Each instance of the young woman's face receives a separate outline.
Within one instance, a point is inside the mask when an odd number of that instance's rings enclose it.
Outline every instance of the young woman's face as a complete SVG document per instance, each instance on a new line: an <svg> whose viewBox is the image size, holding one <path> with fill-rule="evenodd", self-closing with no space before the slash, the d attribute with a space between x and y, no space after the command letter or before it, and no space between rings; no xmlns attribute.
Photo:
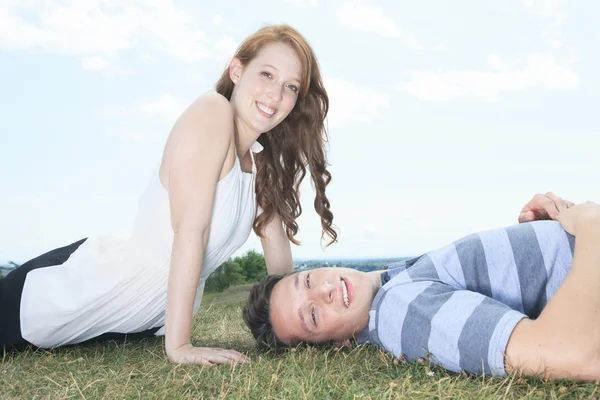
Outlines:
<svg viewBox="0 0 600 400"><path fill-rule="evenodd" d="M266 132L272 129L285 119L295 106L301 85L302 69L302 64L297 54L288 44L277 42L265 46L247 66L241 66L238 59L233 61L230 73L233 81L237 81L231 100L235 109L236 117L245 129L260 133Z"/></svg>
<svg viewBox="0 0 600 400"><path fill-rule="evenodd" d="M380 284L380 271L368 273L346 268L320 268L299 272L285 277L274 286L270 301L270 317L275 333L280 340L290 343L302 341L316 343L332 340L343 341L352 337L367 326L371 306Z"/></svg>

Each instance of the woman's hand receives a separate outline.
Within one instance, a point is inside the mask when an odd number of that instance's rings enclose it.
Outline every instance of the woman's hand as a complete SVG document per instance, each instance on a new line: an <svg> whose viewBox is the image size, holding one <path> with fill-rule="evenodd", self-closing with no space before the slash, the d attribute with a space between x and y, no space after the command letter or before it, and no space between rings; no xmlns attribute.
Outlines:
<svg viewBox="0 0 600 400"><path fill-rule="evenodd" d="M574 206L574 203L557 196L551 192L544 194L536 194L522 209L518 219L519 223L528 222L536 220L555 220L559 212Z"/></svg>
<svg viewBox="0 0 600 400"><path fill-rule="evenodd" d="M557 219L565 230L571 235L576 236L578 230L580 230L583 225L595 225L600 228L600 205L592 202L587 202L563 210L558 214Z"/></svg>
<svg viewBox="0 0 600 400"><path fill-rule="evenodd" d="M229 364L229 365L250 363L250 359L245 355L234 350L227 350L219 348L195 347L189 344L173 350L167 351L167 354L169 361L175 364L182 364L205 365L211 366L219 364Z"/></svg>

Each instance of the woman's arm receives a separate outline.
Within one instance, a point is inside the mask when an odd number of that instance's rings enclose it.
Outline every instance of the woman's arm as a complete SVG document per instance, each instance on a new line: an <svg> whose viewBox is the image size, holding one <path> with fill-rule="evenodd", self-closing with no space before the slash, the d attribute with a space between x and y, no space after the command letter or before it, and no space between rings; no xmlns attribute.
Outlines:
<svg viewBox="0 0 600 400"><path fill-rule="evenodd" d="M507 369L529 375L541 376L553 379L572 379L593 381L600 380L600 206L591 202L561 211L558 215L558 219L566 230L576 237L575 253L569 274L559 289L536 320L522 320L515 328L508 343L505 358Z"/></svg>
<svg viewBox="0 0 600 400"><path fill-rule="evenodd" d="M290 242L289 239L285 233L281 219L276 213L273 218L265 227L261 241L268 273L271 275L276 274L284 274L292 271L293 265Z"/></svg>
<svg viewBox="0 0 600 400"><path fill-rule="evenodd" d="M524 206L519 215L518 219L519 223L530 222L536 220L555 220L558 213L574 205L575 204L558 196L551 192L548 192L544 194L537 194Z"/></svg>
<svg viewBox="0 0 600 400"><path fill-rule="evenodd" d="M211 95L200 99L185 112L175 125L168 141L163 162L168 162L168 186L172 227L174 235L167 293L166 316L166 353L171 361L177 363L200 363L205 364L237 361L241 354L209 349L196 349L190 345L190 336L194 301L201 271L204 252L208 236L217 182L221 176L228 153L233 149L234 132L232 111L229 103L223 96Z"/></svg>

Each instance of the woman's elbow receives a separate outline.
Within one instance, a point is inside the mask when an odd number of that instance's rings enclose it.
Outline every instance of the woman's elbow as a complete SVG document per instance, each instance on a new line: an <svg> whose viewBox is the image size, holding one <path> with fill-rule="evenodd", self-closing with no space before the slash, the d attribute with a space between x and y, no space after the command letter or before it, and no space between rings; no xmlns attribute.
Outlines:
<svg viewBox="0 0 600 400"><path fill-rule="evenodd" d="M173 226L173 234L174 244L177 244L185 246L188 245L199 246L204 249L208 241L210 230L209 226L201 225L194 225L178 224L177 226Z"/></svg>
<svg viewBox="0 0 600 400"><path fill-rule="evenodd" d="M597 341L580 340L576 337L567 337L560 328L560 324L553 324L549 326L542 324L538 321L523 319L515 328L508 342L505 354L505 362L507 372L553 380L566 379L581 381L600 381L600 347Z"/></svg>

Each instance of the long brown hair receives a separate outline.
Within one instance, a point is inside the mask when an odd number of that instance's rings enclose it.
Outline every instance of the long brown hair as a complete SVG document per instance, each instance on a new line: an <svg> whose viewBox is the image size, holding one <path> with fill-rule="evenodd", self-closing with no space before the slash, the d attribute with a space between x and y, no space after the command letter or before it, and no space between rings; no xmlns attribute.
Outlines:
<svg viewBox="0 0 600 400"><path fill-rule="evenodd" d="M271 221L277 212L285 226L286 233L291 243L300 244L294 237L298 231L296 220L302 213L299 197L299 186L309 169L316 193L314 207L321 219L322 231L322 240L326 234L330 239L328 245L337 241L337 233L332 225L333 215L330 209L330 203L325 194L325 189L331 180L331 175L328 170L324 147L328 140L325 128L325 120L329 107L329 99L323 84L317 60L309 44L295 29L288 25L271 25L263 28L244 40L234 55L245 66L254 58L265 45L277 42L285 43L293 48L302 62L303 72L302 83L296 104L288 116L274 128L259 137L258 141L265 149L256 155L257 169L256 187L257 203L263 211L254 222L254 231L260 238L266 224ZM216 91L230 100L234 85L230 78L229 69L226 69L216 85Z"/></svg>

